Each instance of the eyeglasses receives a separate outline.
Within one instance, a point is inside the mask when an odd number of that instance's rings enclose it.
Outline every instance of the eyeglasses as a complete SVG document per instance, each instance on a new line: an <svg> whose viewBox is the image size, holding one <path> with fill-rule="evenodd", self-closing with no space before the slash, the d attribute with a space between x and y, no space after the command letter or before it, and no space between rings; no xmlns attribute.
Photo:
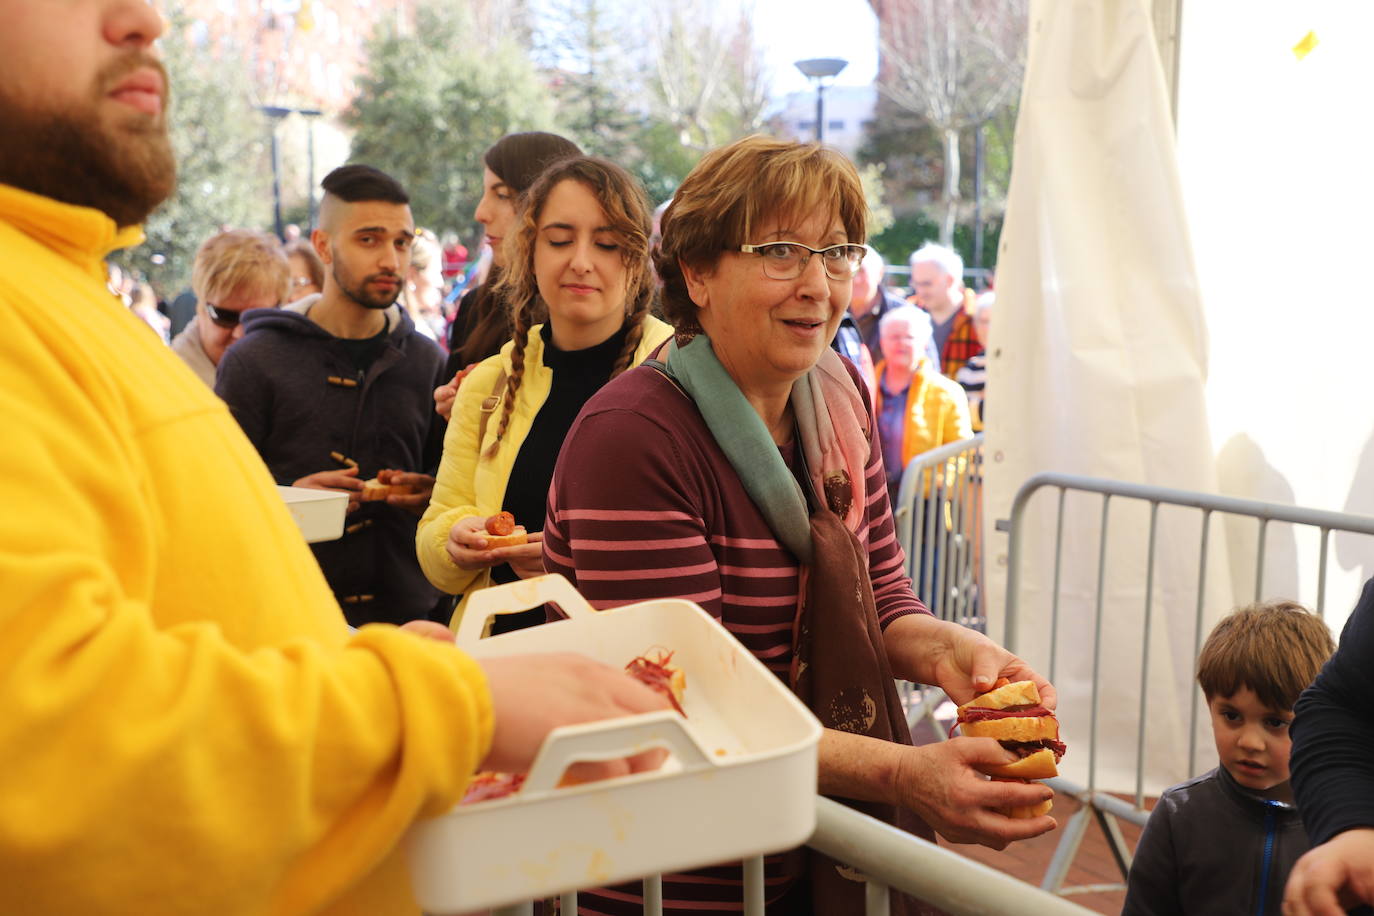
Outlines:
<svg viewBox="0 0 1374 916"><path fill-rule="evenodd" d="M232 329L240 324L243 312L219 307L207 301L205 305L208 316L213 323L221 328Z"/></svg>
<svg viewBox="0 0 1374 916"><path fill-rule="evenodd" d="M858 269L868 251L867 246L854 244L840 244L818 249L794 242L776 242L759 245L741 245L739 251L748 254L757 254L762 260L765 275L772 279L785 280L797 279L802 274L812 255L820 255L826 276L834 280L851 279Z"/></svg>

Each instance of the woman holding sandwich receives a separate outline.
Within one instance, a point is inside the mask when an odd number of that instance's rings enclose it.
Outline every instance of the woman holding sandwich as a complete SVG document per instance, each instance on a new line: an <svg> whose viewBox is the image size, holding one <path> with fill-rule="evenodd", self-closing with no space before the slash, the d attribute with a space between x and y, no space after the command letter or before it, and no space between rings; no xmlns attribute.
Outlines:
<svg viewBox="0 0 1374 916"><path fill-rule="evenodd" d="M550 481L563 439L582 406L603 384L641 361L672 334L670 327L649 315L655 287L649 259L650 208L642 188L623 168L603 159L576 157L556 162L535 181L505 243L506 272L496 293L512 304L514 336L497 354L481 362L463 381L456 402L432 499L417 531L417 551L422 568L435 587L463 596L492 582L506 582L543 573L541 536ZM528 531L528 543L492 547L486 519L504 511ZM542 610L500 617L495 633L544 621Z"/></svg>
<svg viewBox="0 0 1374 916"><path fill-rule="evenodd" d="M662 309L677 334L658 360L618 377L590 400L570 432L555 472L543 545L547 570L564 574L598 608L672 596L702 605L800 696L827 726L820 748L819 790L929 838L933 828L952 841L1002 846L1052 829L1050 816L1010 819L996 808L1036 805L1051 794L1042 784L989 782L977 770L1017 759L991 738L963 738L915 748L892 683L894 677L941 686L960 704L991 688L998 677L1035 680L1045 706L1054 707L1054 689L1019 660L980 634L933 618L913 593L894 530L870 404L854 369L828 347L849 302L853 276L865 254L865 198L854 167L841 153L816 145L753 136L708 154L682 184L664 216L655 262L664 284ZM797 851L767 859L765 879L771 912L862 912L863 886ZM665 908L683 913L739 901L739 868L721 867L683 879L664 876ZM632 912L637 885L583 894L599 912ZM920 912L918 905L897 897L894 912Z"/></svg>

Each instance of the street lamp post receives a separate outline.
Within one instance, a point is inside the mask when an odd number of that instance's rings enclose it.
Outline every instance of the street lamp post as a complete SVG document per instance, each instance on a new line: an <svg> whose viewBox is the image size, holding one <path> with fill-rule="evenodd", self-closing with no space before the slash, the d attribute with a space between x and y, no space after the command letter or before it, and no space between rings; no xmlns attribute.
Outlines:
<svg viewBox="0 0 1374 916"><path fill-rule="evenodd" d="M798 70L815 83L817 96L816 101L816 142L824 142L824 112L823 93L825 86L824 80L838 75L847 65L847 60L835 58L818 58L794 62Z"/></svg>
<svg viewBox="0 0 1374 916"><path fill-rule="evenodd" d="M280 122L293 113L299 114L308 118L321 116L322 111L315 109L307 109L278 106L260 106L260 110L271 119L270 135L274 209L274 226L278 238L282 238L284 229L281 204L280 173L280 155L277 129ZM314 213L314 156L313 129L307 121L309 160L309 205L310 219L313 225Z"/></svg>

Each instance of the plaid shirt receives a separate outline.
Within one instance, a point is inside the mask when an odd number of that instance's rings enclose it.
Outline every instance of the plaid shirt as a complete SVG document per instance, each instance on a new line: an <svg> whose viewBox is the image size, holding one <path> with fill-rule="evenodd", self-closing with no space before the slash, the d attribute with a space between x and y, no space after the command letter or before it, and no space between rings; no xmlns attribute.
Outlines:
<svg viewBox="0 0 1374 916"><path fill-rule="evenodd" d="M976 335L972 318L966 310L961 309L955 314L953 326L941 352L942 373L948 378L954 378L957 373L971 358L985 352Z"/></svg>
<svg viewBox="0 0 1374 916"><path fill-rule="evenodd" d="M965 305L955 313L951 330L940 355L941 373L948 378L953 379L957 373L971 358L984 352L984 347L978 340L974 329L971 304L972 296L971 291L965 290ZM916 296L912 295L906 301L920 307Z"/></svg>

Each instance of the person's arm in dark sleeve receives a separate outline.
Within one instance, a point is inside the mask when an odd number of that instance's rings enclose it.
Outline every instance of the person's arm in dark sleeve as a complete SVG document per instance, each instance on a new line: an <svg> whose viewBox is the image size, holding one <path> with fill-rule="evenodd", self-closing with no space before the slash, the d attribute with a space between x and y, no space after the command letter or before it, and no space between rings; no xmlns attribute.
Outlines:
<svg viewBox="0 0 1374 916"><path fill-rule="evenodd" d="M1358 827L1374 827L1374 708L1369 701L1374 695L1374 579L1366 583L1358 604L1347 621L1336 652L1313 683L1299 698L1291 731L1293 742L1291 765L1293 789L1304 824L1314 846L1325 842L1340 832Z"/></svg>
<svg viewBox="0 0 1374 916"><path fill-rule="evenodd" d="M275 481L282 485L291 485L294 479L271 465L264 451L272 428L272 397L271 386L265 375L231 349L222 358L216 372L215 393L226 403L242 430L269 468Z"/></svg>

